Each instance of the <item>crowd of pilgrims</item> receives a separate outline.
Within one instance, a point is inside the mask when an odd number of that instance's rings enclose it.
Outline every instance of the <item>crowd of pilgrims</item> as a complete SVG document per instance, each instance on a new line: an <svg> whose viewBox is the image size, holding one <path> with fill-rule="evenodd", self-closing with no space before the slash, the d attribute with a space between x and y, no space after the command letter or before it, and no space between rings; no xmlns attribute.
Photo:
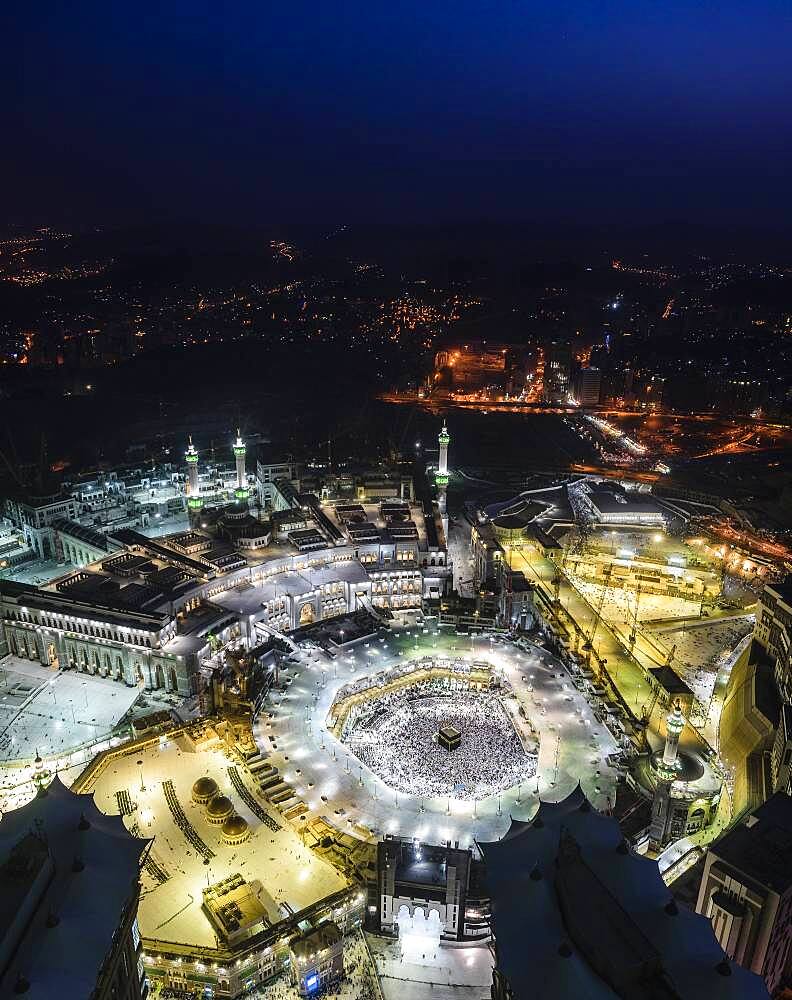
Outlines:
<svg viewBox="0 0 792 1000"><path fill-rule="evenodd" d="M479 799L514 786L535 774L536 756L526 751L500 699L496 694L457 684L452 691L443 679L429 679L398 691L392 691L353 707L344 723L341 738L355 756L394 790L409 795L428 798L450 796L461 799ZM461 733L461 745L451 752L440 745L437 738L440 729L449 724Z"/></svg>
<svg viewBox="0 0 792 1000"><path fill-rule="evenodd" d="M323 1000L377 1000L376 971L359 931L344 938L344 978L328 984L312 994L313 998L323 998ZM290 981L289 976L283 975L254 991L251 995L255 1000L301 1000L298 990Z"/></svg>

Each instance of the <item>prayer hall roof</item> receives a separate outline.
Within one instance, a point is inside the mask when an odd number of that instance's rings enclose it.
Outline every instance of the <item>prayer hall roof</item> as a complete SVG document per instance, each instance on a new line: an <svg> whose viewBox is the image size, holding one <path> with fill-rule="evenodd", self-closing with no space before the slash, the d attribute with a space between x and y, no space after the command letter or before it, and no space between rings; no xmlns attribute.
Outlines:
<svg viewBox="0 0 792 1000"><path fill-rule="evenodd" d="M579 786L561 802L541 802L531 822L513 821L502 840L481 844L492 901L492 918L499 972L507 979L516 1000L527 1000L533 996L605 998L644 996L653 998L700 997L748 1000L769 997L762 979L725 958L708 919L675 903L654 862L635 854L627 845L616 820L594 810Z"/></svg>
<svg viewBox="0 0 792 1000"><path fill-rule="evenodd" d="M77 795L67 788L56 775L46 792L20 808L6 813L0 823L0 941L8 963L0 971L0 997L11 996L22 979L28 984L24 995L32 1000L90 997L97 985L97 975L110 949L123 912L137 891L140 858L150 841L130 835L119 815L106 815L95 805L91 794ZM29 906L33 917L20 925L16 917Z"/></svg>

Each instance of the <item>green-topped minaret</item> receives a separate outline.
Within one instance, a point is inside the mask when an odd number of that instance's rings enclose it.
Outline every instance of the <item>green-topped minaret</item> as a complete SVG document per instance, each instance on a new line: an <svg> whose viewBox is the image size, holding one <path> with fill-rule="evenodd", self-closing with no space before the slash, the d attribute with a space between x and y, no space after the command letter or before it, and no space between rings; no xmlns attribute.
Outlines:
<svg viewBox="0 0 792 1000"><path fill-rule="evenodd" d="M237 430L237 437L233 447L236 465L237 483L234 493L235 497L238 501L247 500L249 495L247 483L246 466L246 446L241 436L239 427Z"/></svg>
<svg viewBox="0 0 792 1000"><path fill-rule="evenodd" d="M185 460L187 464L188 479L187 486L187 501L188 509L192 511L200 510L203 503L199 495L198 474L198 465L199 457L197 452L190 437L187 451L185 453Z"/></svg>
<svg viewBox="0 0 792 1000"><path fill-rule="evenodd" d="M439 448L439 458L438 467L434 477L438 493L438 505L442 518L444 531L447 535L446 492L449 481L448 466L448 449L450 438L445 421L438 436Z"/></svg>
<svg viewBox="0 0 792 1000"><path fill-rule="evenodd" d="M449 481L448 468L448 446L450 441L450 437L444 420L442 428L438 436L439 448L439 462L437 471L435 475L435 481L438 488L446 489Z"/></svg>

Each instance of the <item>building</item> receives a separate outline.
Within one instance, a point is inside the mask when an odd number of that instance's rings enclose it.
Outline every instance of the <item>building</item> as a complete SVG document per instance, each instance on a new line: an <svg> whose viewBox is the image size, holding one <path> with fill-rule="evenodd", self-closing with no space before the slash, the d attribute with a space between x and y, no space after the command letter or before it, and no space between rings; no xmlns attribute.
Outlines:
<svg viewBox="0 0 792 1000"><path fill-rule="evenodd" d="M480 844L487 870L487 881L491 894L496 963L492 991L493 1000L528 1000L539 995L545 998L658 998L698 997L743 999L769 997L761 978L728 960L706 919L676 904L655 863L632 852L615 819L594 810L579 787L559 803L541 802L531 822L514 821L502 840Z"/></svg>
<svg viewBox="0 0 792 1000"><path fill-rule="evenodd" d="M450 438L445 421L438 436L439 452L438 468L435 473L435 484L437 488L438 505L442 520L444 536L448 535L447 496L447 489L449 481L448 460L448 449Z"/></svg>
<svg viewBox="0 0 792 1000"><path fill-rule="evenodd" d="M776 746L782 751L780 722L782 706L774 677L775 662L754 637L737 658L730 673L719 724L719 742L720 756L733 772L732 809L737 814L756 808L772 794L774 787L772 770L773 750ZM757 629L759 625L760 610L757 614Z"/></svg>
<svg viewBox="0 0 792 1000"><path fill-rule="evenodd" d="M152 987L180 992L170 995L234 1000L288 973L292 959L292 942L331 921L345 937L358 932L365 909L365 889L331 862L335 852L304 841L307 825L296 819L307 807L280 772L240 739L240 730L225 718L201 721L100 752L75 780L74 789L91 793L98 809L124 814L106 818L108 822L125 823L132 833L142 830L152 839L136 841L149 849L140 872L141 892L137 915L142 943L142 961ZM196 904L186 907L180 903L191 895ZM163 912L172 918L163 923Z"/></svg>
<svg viewBox="0 0 792 1000"><path fill-rule="evenodd" d="M14 526L22 531L25 541L39 559L52 559L56 557L55 533L53 522L60 519L76 519L79 511L78 500L59 489L50 492L41 494L27 491L6 498L4 505L4 513Z"/></svg>
<svg viewBox="0 0 792 1000"><path fill-rule="evenodd" d="M547 403L566 403L570 392L573 351L570 344L561 342L553 341L546 346L544 352L543 398Z"/></svg>
<svg viewBox="0 0 792 1000"><path fill-rule="evenodd" d="M56 543L55 552L57 560L81 567L105 558L112 552L123 547L110 536L90 526L72 520L59 518L52 521L51 525L55 532Z"/></svg>
<svg viewBox="0 0 792 1000"><path fill-rule="evenodd" d="M792 990L792 800L786 794L776 793L707 849L695 911L710 919L717 939L730 959L764 978L771 995L788 995L785 990Z"/></svg>
<svg viewBox="0 0 792 1000"><path fill-rule="evenodd" d="M792 577L787 577L783 582L766 584L759 598L754 637L772 659L775 682L783 702L792 704Z"/></svg>
<svg viewBox="0 0 792 1000"><path fill-rule="evenodd" d="M587 482L577 489L577 497L596 524L630 526L652 526L664 528L666 519L662 509L649 494L636 490L627 490L618 483L608 482Z"/></svg>
<svg viewBox="0 0 792 1000"><path fill-rule="evenodd" d="M448 845L433 846L402 838L388 835L378 845L377 863L379 888L377 922L377 929L385 932L396 933L400 911L405 911L411 917L418 908L438 914L442 939L461 941L471 933L466 927L465 916L471 866L471 851Z"/></svg>
<svg viewBox="0 0 792 1000"><path fill-rule="evenodd" d="M784 704L781 708L776 734L771 753L771 771L774 790L792 796L792 704Z"/></svg>
<svg viewBox="0 0 792 1000"><path fill-rule="evenodd" d="M343 951L343 935L334 921L326 920L311 930L293 939L290 944L290 962L293 980L301 996L307 996L326 989L344 976Z"/></svg>
<svg viewBox="0 0 792 1000"><path fill-rule="evenodd" d="M141 956L141 942L136 919L139 894L139 868L151 842L131 836L119 816L107 816L94 805L92 796L72 794L57 777L28 804L5 815L0 823L0 997L23 995L34 1000L50 1000L57 996L76 996L99 1000L143 1000L149 992Z"/></svg>
<svg viewBox="0 0 792 1000"><path fill-rule="evenodd" d="M187 450L186 497L193 524L190 530L151 538L128 525L95 527L77 520L76 499L32 508L14 507L19 523L36 522L35 537L50 555L80 568L40 587L0 580L0 650L50 666L110 677L127 684L186 695L196 694L201 663L212 653L210 646L240 640L249 650L262 642L256 627L286 631L339 615L373 609L386 616L396 610L420 609L425 599L440 599L452 580L442 520L435 504L411 500L412 489L405 490L400 471L377 488L387 495L375 502L359 491L348 500L320 501L316 495L297 491L295 464L258 464L256 494L270 508L255 515L249 507L245 444L238 434L233 447L234 464L225 478L212 475L207 485L201 477L199 455L191 440ZM133 489L155 494L160 487L117 476L113 480L113 495L130 497ZM90 480L80 484L85 504L92 508L108 496L107 483ZM181 487L166 475L162 488L167 492Z"/></svg>
<svg viewBox="0 0 792 1000"><path fill-rule="evenodd" d="M786 791L790 786L790 767L792 763L792 626L792 578L787 577L783 582L766 584L759 597L752 640L735 663L730 676L720 721L720 744L722 756L735 771L734 788L735 808L739 811L756 808L775 791Z"/></svg>
<svg viewBox="0 0 792 1000"><path fill-rule="evenodd" d="M578 404L582 407L592 407L598 405L601 397L602 379L602 372L596 367L583 367L574 376L572 387L573 394Z"/></svg>

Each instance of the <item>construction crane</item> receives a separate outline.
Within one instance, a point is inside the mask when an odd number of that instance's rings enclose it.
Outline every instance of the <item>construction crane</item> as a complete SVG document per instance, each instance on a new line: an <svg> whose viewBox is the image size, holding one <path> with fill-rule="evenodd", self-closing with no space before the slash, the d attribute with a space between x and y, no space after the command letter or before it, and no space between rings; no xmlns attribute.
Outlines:
<svg viewBox="0 0 792 1000"><path fill-rule="evenodd" d="M568 558L571 547L571 536L567 536L564 541L560 565L554 561L554 573L551 581L553 589L553 605L558 608L560 601L560 587L566 568Z"/></svg>
<svg viewBox="0 0 792 1000"><path fill-rule="evenodd" d="M629 637L629 641L631 648L634 646L636 640L638 619L638 615L641 592L641 583L639 579L636 589L636 599L635 608L632 620L632 625Z"/></svg>
<svg viewBox="0 0 792 1000"><path fill-rule="evenodd" d="M649 704L642 707L642 720L645 726L647 726L655 707L661 692L661 686L659 682L654 691ZM673 644L664 663L664 667L670 668L675 655L676 644Z"/></svg>

